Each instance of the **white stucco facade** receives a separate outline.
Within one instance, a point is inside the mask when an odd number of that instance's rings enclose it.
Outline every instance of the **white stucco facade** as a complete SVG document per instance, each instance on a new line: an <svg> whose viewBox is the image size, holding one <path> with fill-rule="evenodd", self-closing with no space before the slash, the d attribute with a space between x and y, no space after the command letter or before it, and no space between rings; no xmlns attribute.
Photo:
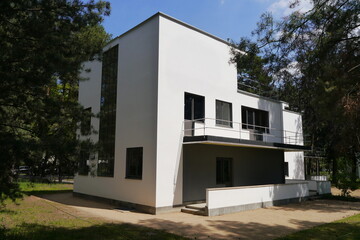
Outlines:
<svg viewBox="0 0 360 240"><path fill-rule="evenodd" d="M235 66L229 62L231 57L230 47L227 42L163 14L159 13L115 39L103 51L118 45L118 66L114 177L106 177L77 175L75 179L74 192L151 207L154 214L159 209L165 209L184 204L184 193L188 194L195 189L185 189L184 183L188 184L191 171L204 171L203 175L214 176L216 157L232 157L241 171L233 170L234 178L241 184L242 174L246 174L245 166L249 166L254 162L261 163L270 171L276 172L276 176L267 180L266 184L271 184L272 179L276 179L276 184L285 183L283 162L289 162L289 179L304 179L303 152L290 146L303 146L301 115L285 109L286 103L269 99L239 91L237 87L237 71ZM243 139L241 143L215 143L226 147L205 158L207 150L202 147L191 147L187 149L199 149L198 153L187 151L188 158L184 159L184 146L192 142L184 143L184 93L196 94L204 97L204 121L194 123L199 129L194 131L194 136L216 136L229 139ZM97 61L84 64L92 71L81 74L89 80L80 82L79 101L85 108L91 107L93 113L98 114L100 110L102 63ZM264 133L263 141L269 144L255 144L250 138L250 132L242 127L242 106L269 112L269 133ZM126 148L143 147L142 180L125 178L126 160ZM232 104L232 128L216 125L216 99ZM94 129L99 131L99 118L92 118L91 123ZM244 184L261 184L260 178L254 177ZM265 153L251 155L255 150L264 151L265 147L269 151L268 158ZM210 148L212 143L208 141L195 143ZM98 141L98 135L93 133L90 137L94 142ZM184 168L184 162L188 163L191 158L194 163L185 165L193 168ZM206 196L205 189L198 189ZM265 171L265 167L259 170Z"/></svg>

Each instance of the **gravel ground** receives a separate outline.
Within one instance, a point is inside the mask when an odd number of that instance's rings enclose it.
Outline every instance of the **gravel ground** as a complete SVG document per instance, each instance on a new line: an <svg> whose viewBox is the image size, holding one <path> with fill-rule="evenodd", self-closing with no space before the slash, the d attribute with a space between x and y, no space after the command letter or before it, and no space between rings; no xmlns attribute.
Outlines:
<svg viewBox="0 0 360 240"><path fill-rule="evenodd" d="M157 229L162 229L172 233L192 238L201 239L271 239L304 229L310 228L317 225L327 223L349 216L360 213L360 202L349 202L330 200L318 200L308 201L301 203L253 210L220 216L212 217L199 216L178 212L168 213L157 215L153 215L123 210L114 210L112 206L106 204L80 198L73 197L71 193L62 193L43 196L42 198L55 203L61 208L70 214L85 218L95 218L109 222L137 224ZM356 191L351 195L360 197L360 191ZM338 190L332 189L333 193L337 194Z"/></svg>

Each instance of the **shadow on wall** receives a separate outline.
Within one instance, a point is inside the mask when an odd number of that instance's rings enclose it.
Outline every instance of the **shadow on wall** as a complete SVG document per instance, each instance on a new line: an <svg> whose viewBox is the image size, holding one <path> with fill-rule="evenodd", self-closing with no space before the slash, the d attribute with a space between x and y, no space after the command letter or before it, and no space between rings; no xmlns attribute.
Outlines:
<svg viewBox="0 0 360 240"><path fill-rule="evenodd" d="M293 163L295 164L295 167L293 171L293 179L305 179L305 174L304 176L305 171L304 166L304 162L303 153L296 153L294 159Z"/></svg>
<svg viewBox="0 0 360 240"><path fill-rule="evenodd" d="M281 122L281 104L272 102L272 101L267 102L267 100L260 99L258 102L258 109L268 111L269 113L269 118L270 136L274 135L273 141L276 142L282 142L283 133L281 131L283 127ZM278 126L276 125L279 124Z"/></svg>

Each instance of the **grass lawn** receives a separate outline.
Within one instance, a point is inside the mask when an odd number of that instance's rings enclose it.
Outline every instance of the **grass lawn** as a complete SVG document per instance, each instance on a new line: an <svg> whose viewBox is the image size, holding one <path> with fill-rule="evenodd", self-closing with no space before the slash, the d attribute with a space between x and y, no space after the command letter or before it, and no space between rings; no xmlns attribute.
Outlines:
<svg viewBox="0 0 360 240"><path fill-rule="evenodd" d="M71 184L64 184L54 183L50 184L46 183L33 183L25 181L26 182L19 182L19 186L22 192L27 195L33 195L42 194L55 193L72 191L73 189L73 185Z"/></svg>
<svg viewBox="0 0 360 240"><path fill-rule="evenodd" d="M322 225L309 229L297 232L281 238L278 238L278 240L305 240L303 239L312 240L322 240L320 239L327 240L337 239L346 240L356 240L360 239L360 214L359 214L349 217L330 223Z"/></svg>
<svg viewBox="0 0 360 240"><path fill-rule="evenodd" d="M85 218L81 218L71 214L70 212L59 207L59 204L50 202L33 196L27 196L33 194L37 194L52 193L72 190L72 184L29 184L23 181L20 186L25 195L23 199L19 200L15 203L8 200L5 208L0 208L0 239L3 240L26 240L30 239L37 240L43 240L48 239L57 240L80 239L88 240L92 239L101 240L111 239L118 240L132 239L147 240L163 239L168 240L177 240L187 239L163 231L127 224L117 224L111 223L97 219Z"/></svg>
<svg viewBox="0 0 360 240"><path fill-rule="evenodd" d="M8 200L5 208L0 208L0 240L6 240L19 239L27 240L31 239L36 240L42 240L49 239L56 240L79 239L89 240L93 239L100 240L125 240L129 239L148 240L184 240L185 238L162 231L136 225L111 223L104 220L92 218L84 218L71 214L71 210L54 202L47 201L31 195L38 194L53 193L67 191L71 191L73 186L70 184L44 184L40 183L30 184L26 182L21 182L20 187L24 194L24 198L14 203ZM322 239L326 240L337 239L351 240L360 239L360 214L345 218L337 221L294 233L278 239L300 240L307 239L314 240Z"/></svg>

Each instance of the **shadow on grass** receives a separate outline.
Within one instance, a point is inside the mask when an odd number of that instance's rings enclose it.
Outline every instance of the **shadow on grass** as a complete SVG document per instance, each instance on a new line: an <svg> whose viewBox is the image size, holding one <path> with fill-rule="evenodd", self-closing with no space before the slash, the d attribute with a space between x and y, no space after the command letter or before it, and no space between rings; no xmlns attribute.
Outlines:
<svg viewBox="0 0 360 240"><path fill-rule="evenodd" d="M356 224L342 223L336 222L322 225L309 229L300 231L284 237L278 238L278 240L301 240L306 239L327 240L340 239L355 240L360 239L360 223Z"/></svg>
<svg viewBox="0 0 360 240"><path fill-rule="evenodd" d="M0 214L6 214L13 215L17 214L15 211L3 208L0 207Z"/></svg>
<svg viewBox="0 0 360 240"><path fill-rule="evenodd" d="M66 240L70 239L85 240L93 239L110 240L125 240L129 239L148 240L156 240L160 239L169 240L184 240L185 238L168 233L164 231L158 230L126 224L110 224L102 224L78 228L70 228L51 226L36 224L23 224L13 229L9 230L4 228L0 228L0 239L5 240L16 240L20 239L25 240L46 240L50 239L55 240Z"/></svg>
<svg viewBox="0 0 360 240"><path fill-rule="evenodd" d="M336 195L326 194L328 195L324 195L321 197L322 199L335 200L351 202L360 202L360 198L350 196L346 196Z"/></svg>
<svg viewBox="0 0 360 240"><path fill-rule="evenodd" d="M351 240L360 239L360 228L359 223L336 222L334 223L319 225L321 222L306 221L294 219L290 221L291 226L277 225L275 219L273 223L267 224L263 224L255 222L249 222L245 223L236 221L214 220L209 218L208 222L211 223L207 226L201 225L191 225L167 220L153 219L145 220L138 222L146 227L166 229L175 233L195 239L272 239L290 234L296 238L290 238L284 237L280 239L322 239L326 240L333 239L345 239L340 237L346 236L346 238ZM305 229L310 227L310 229L298 232L301 229Z"/></svg>
<svg viewBox="0 0 360 240"><path fill-rule="evenodd" d="M34 195L38 196L50 194L56 194L67 193L71 193L74 191L72 190L24 190L26 191L22 191L22 193L29 196L30 195Z"/></svg>

